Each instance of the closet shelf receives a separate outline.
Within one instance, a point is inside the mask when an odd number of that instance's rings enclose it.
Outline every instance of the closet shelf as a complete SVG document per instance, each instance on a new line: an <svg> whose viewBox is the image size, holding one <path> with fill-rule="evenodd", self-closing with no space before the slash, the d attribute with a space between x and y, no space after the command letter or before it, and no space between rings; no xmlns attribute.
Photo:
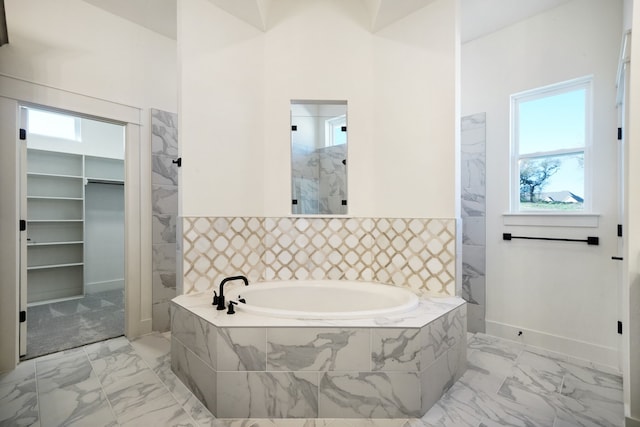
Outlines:
<svg viewBox="0 0 640 427"><path fill-rule="evenodd" d="M79 263L57 264L48 265L36 266L27 267L27 271L35 270L52 269L70 267L81 266L84 264L81 262Z"/></svg>
<svg viewBox="0 0 640 427"><path fill-rule="evenodd" d="M34 243L28 242L27 245L28 247L37 246L44 246L65 245L74 245L81 244L85 243L82 241L56 241L54 242L32 242Z"/></svg>
<svg viewBox="0 0 640 427"><path fill-rule="evenodd" d="M74 300L80 299L84 297L84 294L78 294L80 295L75 295L61 298L47 299L34 302L28 302L27 305L28 308L48 304L59 302Z"/></svg>
<svg viewBox="0 0 640 427"><path fill-rule="evenodd" d="M65 200L76 201L80 201L84 200L83 198L79 197L65 197L45 196L27 196L27 199L51 200Z"/></svg>
<svg viewBox="0 0 640 427"><path fill-rule="evenodd" d="M33 172L27 172L28 177L29 176L38 176L54 178L64 178L81 179L84 177L76 175L54 174L49 173Z"/></svg>
<svg viewBox="0 0 640 427"><path fill-rule="evenodd" d="M27 222L82 222L85 220L81 219L27 219Z"/></svg>
<svg viewBox="0 0 640 427"><path fill-rule="evenodd" d="M120 179L101 178L93 177L86 177L88 183L98 183L109 184L120 185L124 185L124 180Z"/></svg>

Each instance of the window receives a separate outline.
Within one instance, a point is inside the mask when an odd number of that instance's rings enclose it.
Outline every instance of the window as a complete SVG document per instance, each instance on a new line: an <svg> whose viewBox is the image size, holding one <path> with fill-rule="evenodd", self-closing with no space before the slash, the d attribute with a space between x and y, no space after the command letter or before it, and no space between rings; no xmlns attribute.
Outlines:
<svg viewBox="0 0 640 427"><path fill-rule="evenodd" d="M62 114L46 111L28 108L28 129L29 133L62 139L64 139L81 142L80 118Z"/></svg>
<svg viewBox="0 0 640 427"><path fill-rule="evenodd" d="M325 120L325 147L341 145L346 143L346 115L341 115Z"/></svg>
<svg viewBox="0 0 640 427"><path fill-rule="evenodd" d="M588 183L588 151L590 144L591 78L583 78L517 94L511 96L512 118L512 198L512 211L519 212L543 211L564 212L585 212L589 210L590 202Z"/></svg>

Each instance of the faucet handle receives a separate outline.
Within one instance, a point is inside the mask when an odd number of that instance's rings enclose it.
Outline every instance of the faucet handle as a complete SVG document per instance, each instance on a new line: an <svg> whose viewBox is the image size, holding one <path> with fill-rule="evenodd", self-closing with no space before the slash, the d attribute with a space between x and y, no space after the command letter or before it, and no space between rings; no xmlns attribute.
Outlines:
<svg viewBox="0 0 640 427"><path fill-rule="evenodd" d="M213 302L212 300L212 305L217 305L219 301L219 298L216 292L217 291L214 291Z"/></svg>
<svg viewBox="0 0 640 427"><path fill-rule="evenodd" d="M228 307L227 314L235 314L234 305L237 305L237 303L233 301L230 301Z"/></svg>

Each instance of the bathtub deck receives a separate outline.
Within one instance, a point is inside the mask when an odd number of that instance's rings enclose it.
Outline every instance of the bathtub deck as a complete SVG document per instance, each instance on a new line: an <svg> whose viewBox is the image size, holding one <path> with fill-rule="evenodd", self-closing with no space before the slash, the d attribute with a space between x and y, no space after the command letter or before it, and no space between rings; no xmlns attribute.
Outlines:
<svg viewBox="0 0 640 427"><path fill-rule="evenodd" d="M338 320L283 319L255 316L239 311L232 316L211 306L210 295L183 295L172 300L172 369L187 387L219 418L397 418L422 416L466 370L466 304L459 298L425 299L414 312L385 318Z"/></svg>
<svg viewBox="0 0 640 427"><path fill-rule="evenodd" d="M235 315L227 315L225 311L219 311L211 304L212 298L211 293L198 293L200 294L180 295L172 300L173 304L184 308L192 312L204 320L218 327L339 327L363 327L420 328L431 323L447 313L465 304L464 299L457 297L433 298L426 297L421 300L418 308L408 313L370 319L335 319L331 320L319 319L292 319L254 315L242 312L242 306L237 306ZM336 299L337 305L341 303L338 295ZM237 295L237 291L229 295Z"/></svg>

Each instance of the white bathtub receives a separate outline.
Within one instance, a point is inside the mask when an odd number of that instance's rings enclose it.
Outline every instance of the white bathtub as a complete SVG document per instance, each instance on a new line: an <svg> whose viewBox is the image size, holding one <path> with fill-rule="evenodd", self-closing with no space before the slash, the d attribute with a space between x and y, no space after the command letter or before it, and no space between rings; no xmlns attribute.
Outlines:
<svg viewBox="0 0 640 427"><path fill-rule="evenodd" d="M410 312L419 305L419 299L412 291L399 287L369 282L339 281L326 281L287 281L251 283L249 287L234 288L246 300L246 304L239 303L236 307L238 311L259 315L286 318L311 319L349 319L372 318ZM236 300L236 294L230 292L229 299Z"/></svg>

